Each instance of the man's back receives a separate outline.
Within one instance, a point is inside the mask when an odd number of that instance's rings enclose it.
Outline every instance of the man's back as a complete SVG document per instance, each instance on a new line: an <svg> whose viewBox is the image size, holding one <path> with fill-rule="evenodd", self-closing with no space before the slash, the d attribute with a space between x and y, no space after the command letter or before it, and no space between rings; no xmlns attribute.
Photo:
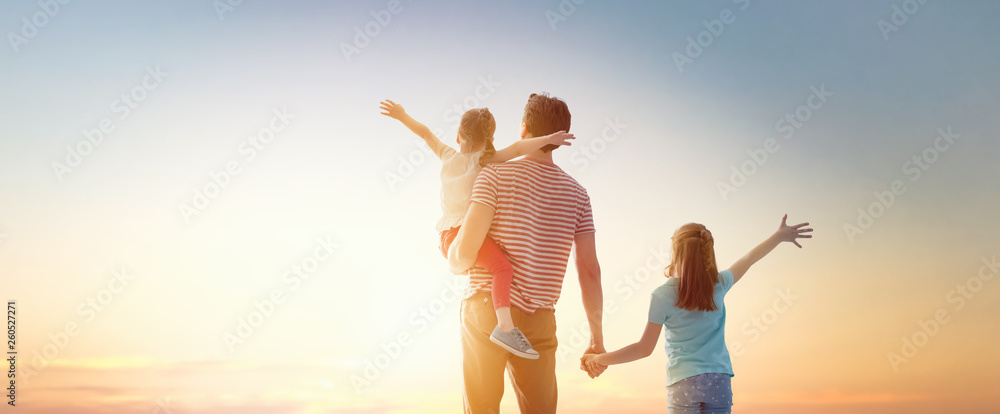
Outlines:
<svg viewBox="0 0 1000 414"><path fill-rule="evenodd" d="M552 308L559 297L565 272L575 236L595 231L589 198L585 189L572 177L554 164L529 158L491 165L480 173L473 190L472 202L483 204L495 210L489 234L507 253L514 271L511 292L511 304L529 314L540 308ZM478 291L488 290L493 276L478 266L470 271L470 282L467 297Z"/></svg>

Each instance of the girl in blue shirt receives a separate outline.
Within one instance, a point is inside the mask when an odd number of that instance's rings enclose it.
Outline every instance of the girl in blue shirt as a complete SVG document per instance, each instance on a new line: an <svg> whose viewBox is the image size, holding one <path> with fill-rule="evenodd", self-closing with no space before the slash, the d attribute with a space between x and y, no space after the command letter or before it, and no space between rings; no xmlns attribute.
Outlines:
<svg viewBox="0 0 1000 414"><path fill-rule="evenodd" d="M586 354L582 362L589 372L599 372L609 365L631 362L651 355L656 346L660 330L665 327L666 352L668 357L667 375L668 409L669 413L731 413L732 395L730 378L734 375L724 337L725 321L724 296L749 268L783 242L790 242L801 248L797 238L812 238L808 223L789 226L785 214L777 231L726 270L719 272L716 266L713 238L710 231L701 224L691 223L681 226L672 236L672 262L666 269L667 281L652 293L648 323L641 339L637 342L616 351L603 354Z"/></svg>

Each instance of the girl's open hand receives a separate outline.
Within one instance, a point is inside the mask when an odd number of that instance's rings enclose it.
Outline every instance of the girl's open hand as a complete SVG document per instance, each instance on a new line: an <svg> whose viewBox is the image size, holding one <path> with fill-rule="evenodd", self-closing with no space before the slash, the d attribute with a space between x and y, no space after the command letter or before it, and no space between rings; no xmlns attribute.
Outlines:
<svg viewBox="0 0 1000 414"><path fill-rule="evenodd" d="M404 109L402 105L396 103L390 100L385 100L380 103L381 114L385 115L398 120L406 114Z"/></svg>
<svg viewBox="0 0 1000 414"><path fill-rule="evenodd" d="M783 218L778 230L775 234L781 242L790 242L800 248L803 248L796 240L800 238L812 238L811 234L813 230L812 228L802 228L809 225L808 222L790 226L787 223L787 213Z"/></svg>
<svg viewBox="0 0 1000 414"><path fill-rule="evenodd" d="M564 131L560 131L549 135L548 140L548 144L563 146L561 145L570 146L571 144L571 140L575 139L575 136L572 134Z"/></svg>

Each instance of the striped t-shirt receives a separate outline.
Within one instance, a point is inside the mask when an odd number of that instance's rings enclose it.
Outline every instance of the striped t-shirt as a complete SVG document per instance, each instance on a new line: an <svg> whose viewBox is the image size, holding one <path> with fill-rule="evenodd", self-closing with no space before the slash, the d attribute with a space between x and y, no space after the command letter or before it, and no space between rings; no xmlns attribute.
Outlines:
<svg viewBox="0 0 1000 414"><path fill-rule="evenodd" d="M516 161L492 164L481 171L474 185L471 201L493 208L495 213L488 235L505 251L514 270L511 288L511 305L530 314L541 308L553 308L558 299L575 236L595 231L589 197L585 189L567 173L554 164L528 158ZM473 267L469 273L470 278L466 298L480 291L491 291L492 275L482 267Z"/></svg>

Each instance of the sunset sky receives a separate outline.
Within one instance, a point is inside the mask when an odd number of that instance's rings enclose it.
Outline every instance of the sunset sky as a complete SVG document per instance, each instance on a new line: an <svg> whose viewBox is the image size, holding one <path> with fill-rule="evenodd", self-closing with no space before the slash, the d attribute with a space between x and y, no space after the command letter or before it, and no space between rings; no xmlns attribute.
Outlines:
<svg viewBox="0 0 1000 414"><path fill-rule="evenodd" d="M785 244L753 268L727 297L727 342L733 357L736 413L985 413L995 409L995 385L1000 378L1000 217L1000 139L999 2L983 0L957 2L744 0L613 2L352 1L132 1L0 3L0 175L0 299L17 301L17 408L26 413L448 413L462 410L458 291L466 279L450 275L438 249L439 163L403 125L379 114L378 101L390 98L453 144L459 115L468 108L488 107L497 119L497 147L515 142L527 95L545 90L569 103L575 144L555 151L555 161L587 188L593 204L604 290L606 346L615 350L638 339L645 324L649 297L669 259L669 237L680 224L699 221L714 232L719 267L723 269L773 232L786 212L790 222L810 221L816 232L801 250ZM577 365L588 337L575 268L570 265L558 307L560 413L663 413L666 403L663 338L651 358L612 368L593 381ZM518 412L508 388L502 412Z"/></svg>

